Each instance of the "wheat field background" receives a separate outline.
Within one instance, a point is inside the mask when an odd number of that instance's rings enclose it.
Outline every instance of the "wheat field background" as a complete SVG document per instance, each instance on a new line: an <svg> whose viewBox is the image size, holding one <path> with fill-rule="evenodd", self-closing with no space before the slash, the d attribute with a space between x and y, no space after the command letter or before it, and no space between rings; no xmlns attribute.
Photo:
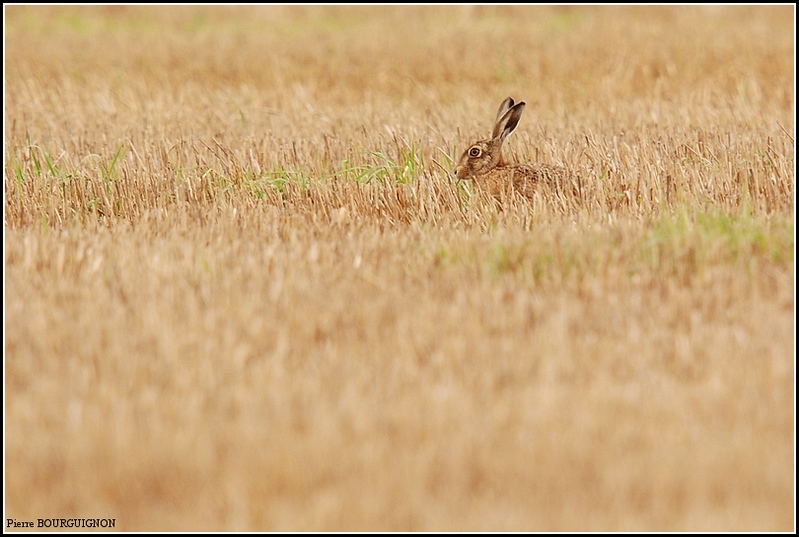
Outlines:
<svg viewBox="0 0 799 537"><path fill-rule="evenodd" d="M120 531L795 531L795 92L794 7L277 6L101 7L5 6L4 198L5 518L115 518ZM528 102L525 115L505 151L512 159L562 165L574 172L569 188L496 203L450 175L457 157L475 139L488 136L497 106L507 96Z"/></svg>

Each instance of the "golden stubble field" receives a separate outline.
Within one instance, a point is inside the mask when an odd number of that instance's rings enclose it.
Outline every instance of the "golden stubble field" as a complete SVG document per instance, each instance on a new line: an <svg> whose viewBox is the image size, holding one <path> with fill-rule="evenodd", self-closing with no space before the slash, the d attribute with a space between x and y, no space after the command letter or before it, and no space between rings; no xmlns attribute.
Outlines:
<svg viewBox="0 0 799 537"><path fill-rule="evenodd" d="M115 530L393 531L794 531L795 527L795 240L794 7L113 7L5 6L4 200L5 516L18 522L49 518L115 518ZM488 135L498 104L508 95L529 104L505 152L514 159L564 165L575 174L569 188L496 203L446 174L469 142Z"/></svg>

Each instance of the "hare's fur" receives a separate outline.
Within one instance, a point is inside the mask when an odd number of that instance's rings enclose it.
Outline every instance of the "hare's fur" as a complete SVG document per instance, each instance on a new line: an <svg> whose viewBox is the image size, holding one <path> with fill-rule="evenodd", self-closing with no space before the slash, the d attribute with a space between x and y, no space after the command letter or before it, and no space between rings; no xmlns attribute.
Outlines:
<svg viewBox="0 0 799 537"><path fill-rule="evenodd" d="M473 180L475 187L499 199L515 191L527 198L532 198L538 185L543 183L552 187L559 187L566 177L566 170L562 167L543 164L523 164L507 162L502 156L502 146L505 140L517 127L525 106L524 102L514 103L513 99L509 97L500 104L491 138L477 141L464 151L455 169L455 175L460 179L468 179Z"/></svg>

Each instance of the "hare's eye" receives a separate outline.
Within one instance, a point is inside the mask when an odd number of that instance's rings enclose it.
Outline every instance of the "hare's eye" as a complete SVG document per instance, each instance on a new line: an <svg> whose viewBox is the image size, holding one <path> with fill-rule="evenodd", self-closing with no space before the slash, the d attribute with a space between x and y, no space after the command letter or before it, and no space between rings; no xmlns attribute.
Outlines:
<svg viewBox="0 0 799 537"><path fill-rule="evenodd" d="M471 147L469 151L469 156L472 157L479 157L481 153L481 150L477 147Z"/></svg>

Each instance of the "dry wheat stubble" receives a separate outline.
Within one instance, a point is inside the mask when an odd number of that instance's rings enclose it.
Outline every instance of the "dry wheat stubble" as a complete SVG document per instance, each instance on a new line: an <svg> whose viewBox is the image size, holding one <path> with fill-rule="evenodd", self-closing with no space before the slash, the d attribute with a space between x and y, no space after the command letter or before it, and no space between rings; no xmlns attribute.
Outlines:
<svg viewBox="0 0 799 537"><path fill-rule="evenodd" d="M20 521L48 516L115 517L123 530L790 530L792 522L794 160L791 39L785 8L675 9L413 8L412 16L397 16L398 7L317 9L45 8L7 7L5 176L6 512ZM481 131L498 98L524 91L531 106L507 150L518 159L572 165L586 172L574 198L541 193L528 204L515 199L499 209L445 179L438 168Z"/></svg>

